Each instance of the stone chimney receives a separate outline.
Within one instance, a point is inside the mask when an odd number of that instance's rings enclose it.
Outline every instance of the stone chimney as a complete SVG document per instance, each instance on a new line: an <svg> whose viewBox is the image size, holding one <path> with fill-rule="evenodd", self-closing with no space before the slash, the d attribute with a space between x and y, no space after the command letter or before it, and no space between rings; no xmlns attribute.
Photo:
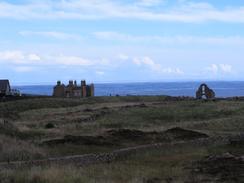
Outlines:
<svg viewBox="0 0 244 183"><path fill-rule="evenodd" d="M73 80L70 80L69 83L70 86L73 86Z"/></svg>
<svg viewBox="0 0 244 183"><path fill-rule="evenodd" d="M90 85L90 96L93 97L95 96L95 87L93 83Z"/></svg>
<svg viewBox="0 0 244 183"><path fill-rule="evenodd" d="M61 81L57 81L57 86L60 86L61 85Z"/></svg>
<svg viewBox="0 0 244 183"><path fill-rule="evenodd" d="M83 80L81 82L81 87L84 86L86 86L86 82L87 81Z"/></svg>

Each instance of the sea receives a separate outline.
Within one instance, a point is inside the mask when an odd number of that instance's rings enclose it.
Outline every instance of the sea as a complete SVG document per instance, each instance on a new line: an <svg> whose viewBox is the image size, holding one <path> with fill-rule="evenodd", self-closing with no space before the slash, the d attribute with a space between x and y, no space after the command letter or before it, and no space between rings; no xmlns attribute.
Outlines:
<svg viewBox="0 0 244 183"><path fill-rule="evenodd" d="M95 96L115 96L117 95L122 96L126 96L130 95L134 96L141 95L157 95L180 96L189 96L194 97L196 91L202 82L141 82L139 83L101 83L95 84ZM244 81L238 81L232 82L228 81L214 82L205 82L209 87L215 91L217 97L227 97L240 96L244 96ZM54 86L50 85L28 85L24 86L14 86L13 88L18 90L22 93L25 94L40 95L44 95L51 96L53 91Z"/></svg>

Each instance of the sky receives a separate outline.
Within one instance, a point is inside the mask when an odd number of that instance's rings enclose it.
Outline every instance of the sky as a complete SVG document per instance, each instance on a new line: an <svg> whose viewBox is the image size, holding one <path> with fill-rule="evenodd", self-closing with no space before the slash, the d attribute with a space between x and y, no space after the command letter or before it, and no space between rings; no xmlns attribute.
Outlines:
<svg viewBox="0 0 244 183"><path fill-rule="evenodd" d="M0 0L0 79L10 79L11 83L18 85L25 84L50 84L60 80L66 83L72 79L80 80L85 79L89 82L101 83L108 82L137 82L178 81L244 81L244 0L238 0L107 0Z"/></svg>

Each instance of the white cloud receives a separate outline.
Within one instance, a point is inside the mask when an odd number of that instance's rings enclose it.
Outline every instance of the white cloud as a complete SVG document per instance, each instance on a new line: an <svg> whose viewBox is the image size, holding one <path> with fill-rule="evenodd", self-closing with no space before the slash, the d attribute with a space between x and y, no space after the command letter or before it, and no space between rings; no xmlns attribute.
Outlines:
<svg viewBox="0 0 244 183"><path fill-rule="evenodd" d="M136 2L136 5L141 6L147 6L145 7L155 6L160 4L164 1L160 0L140 0Z"/></svg>
<svg viewBox="0 0 244 183"><path fill-rule="evenodd" d="M101 71L96 71L96 74L101 76L105 74L105 72Z"/></svg>
<svg viewBox="0 0 244 183"><path fill-rule="evenodd" d="M81 58L83 57L71 56L66 56L63 55L59 56L51 57L50 61L52 59L53 59L55 63L56 64L71 66L90 66L95 64L92 60Z"/></svg>
<svg viewBox="0 0 244 183"><path fill-rule="evenodd" d="M149 7L161 2L158 0L146 0L136 1L139 3L126 3L121 1L105 0L59 0L37 1L31 0L33 1L28 1L24 4L14 4L2 1L0 3L0 18L27 19L63 19L92 20L115 18L147 20L164 21L193 22L197 23L207 21L233 22L236 23L244 23L244 6L236 7L228 7L219 9L208 3L201 3L182 1L174 7L169 7L163 5L154 9Z"/></svg>
<svg viewBox="0 0 244 183"><path fill-rule="evenodd" d="M165 68L161 65L155 62L149 57L141 57L131 58L124 54L119 54L119 58L122 62L113 63L109 60L104 58L96 59L89 59L78 56L62 55L64 54L58 55L50 55L31 53L26 53L22 51L0 51L0 63L5 63L14 65L14 70L18 72L27 72L32 71L32 67L43 66L53 66L58 67L56 66L65 67L69 66L86 67L92 67L97 69L101 69L105 67L110 68L119 67L124 64L125 61L130 61L129 62L137 65L140 67L144 67L148 68L154 72L162 74L182 74L184 73L181 69L168 67ZM98 75L104 75L105 73L99 70L95 72ZM226 65L221 65L222 68L226 70L231 69Z"/></svg>
<svg viewBox="0 0 244 183"><path fill-rule="evenodd" d="M214 37L194 36L170 36L172 37L166 36L140 36L125 34L117 32L105 31L103 32L96 32L92 34L98 39L112 41L134 42L136 43L147 42L153 43L170 44L191 44L195 43L200 44L216 44L221 45L225 44L229 45L232 44L236 45L236 44L240 45L244 45L244 37L239 36L219 37Z"/></svg>
<svg viewBox="0 0 244 183"><path fill-rule="evenodd" d="M120 60L125 61L129 59L129 56L124 54L119 54L118 57Z"/></svg>
<svg viewBox="0 0 244 183"><path fill-rule="evenodd" d="M147 57L144 57L140 58L135 58L133 59L133 63L139 66L144 66L149 67L152 71L162 74L174 74L181 75L185 73L180 69L178 68L174 68L168 67L167 68L161 67L163 66L159 64L154 62L151 58Z"/></svg>
<svg viewBox="0 0 244 183"><path fill-rule="evenodd" d="M14 67L14 70L17 72L30 72L34 70L34 68L32 67L24 66L20 66L18 67Z"/></svg>
<svg viewBox="0 0 244 183"><path fill-rule="evenodd" d="M81 36L73 34L69 34L61 32L49 31L50 32L46 31L47 32L43 31L22 31L18 33L23 36L34 36L41 37L39 36L44 37L51 38L63 40L80 40L82 39Z"/></svg>
<svg viewBox="0 0 244 183"><path fill-rule="evenodd" d="M26 53L22 51L14 51L8 50L10 51L0 51L0 63L5 63L19 65L29 65L27 66L34 65L46 65L75 66L83 66L104 65L108 65L110 60L102 59L95 60L83 58L78 56L60 55L48 55L44 54L40 55L35 53Z"/></svg>
<svg viewBox="0 0 244 183"><path fill-rule="evenodd" d="M136 39L137 37L136 38L132 36L124 34L123 34L116 32L109 31L106 31L102 32L94 32L93 34L96 38L106 40L117 40L121 41L132 40Z"/></svg>
<svg viewBox="0 0 244 183"><path fill-rule="evenodd" d="M165 73L172 74L183 75L184 73L185 72L178 68L173 68L167 67L169 68L164 68L163 71Z"/></svg>
<svg viewBox="0 0 244 183"><path fill-rule="evenodd" d="M2 62L6 62L16 64L25 64L36 63L42 59L38 56L39 55L33 53L27 54L21 51L11 50L7 50L9 51L0 51L0 63Z"/></svg>
<svg viewBox="0 0 244 183"><path fill-rule="evenodd" d="M23 60L25 57L21 51L2 51L4 52L0 52L0 60L14 61L17 60Z"/></svg>
<svg viewBox="0 0 244 183"><path fill-rule="evenodd" d="M222 71L226 73L231 73L232 71L232 66L227 64L220 64L219 66Z"/></svg>
<svg viewBox="0 0 244 183"><path fill-rule="evenodd" d="M219 70L219 69L218 65L214 64L213 64L205 69L207 69L207 70L215 74L217 74Z"/></svg>
<svg viewBox="0 0 244 183"><path fill-rule="evenodd" d="M36 54L29 54L28 56L28 60L33 61L39 61L42 59Z"/></svg>
<svg viewBox="0 0 244 183"><path fill-rule="evenodd" d="M206 70L214 74L223 73L232 73L233 69L232 65L226 64L212 64L212 65L206 68Z"/></svg>

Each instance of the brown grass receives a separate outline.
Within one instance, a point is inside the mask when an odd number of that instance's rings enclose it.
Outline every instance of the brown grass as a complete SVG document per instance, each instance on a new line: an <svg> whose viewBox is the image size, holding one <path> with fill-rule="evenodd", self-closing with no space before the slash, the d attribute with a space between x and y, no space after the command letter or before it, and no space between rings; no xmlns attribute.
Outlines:
<svg viewBox="0 0 244 183"><path fill-rule="evenodd" d="M39 98L0 103L0 118L8 121L8 125L0 122L0 161L19 160L29 160L43 158L49 156L53 157L58 156L112 151L114 147L68 144L70 143L51 146L42 146L42 141L65 137L63 136L67 135L82 136L87 135L95 136L104 134L107 130L125 128L146 131L156 131L160 132L173 127L181 127L206 133L212 136L218 135L225 136L232 134L238 134L244 130L244 102L240 101L212 101L208 102L200 101L164 101L165 97L102 97L77 100L75 99L65 99ZM70 182L151 182L155 181L168 182L180 182L183 180L196 179L196 182L205 177L191 177L190 171L185 168L190 166L192 162L200 159L209 154L216 154L225 152L240 153L244 153L241 148L229 146L199 146L195 147L191 145L184 147L151 151L136 154L123 160L107 164L92 165L87 167L80 168L74 167L33 167L32 169L16 170L4 170L0 172L0 182L12 183L59 182L63 183ZM131 139L132 143L128 143L120 144L124 147L137 144ZM53 124L54 128L49 129L44 126L49 123Z"/></svg>

